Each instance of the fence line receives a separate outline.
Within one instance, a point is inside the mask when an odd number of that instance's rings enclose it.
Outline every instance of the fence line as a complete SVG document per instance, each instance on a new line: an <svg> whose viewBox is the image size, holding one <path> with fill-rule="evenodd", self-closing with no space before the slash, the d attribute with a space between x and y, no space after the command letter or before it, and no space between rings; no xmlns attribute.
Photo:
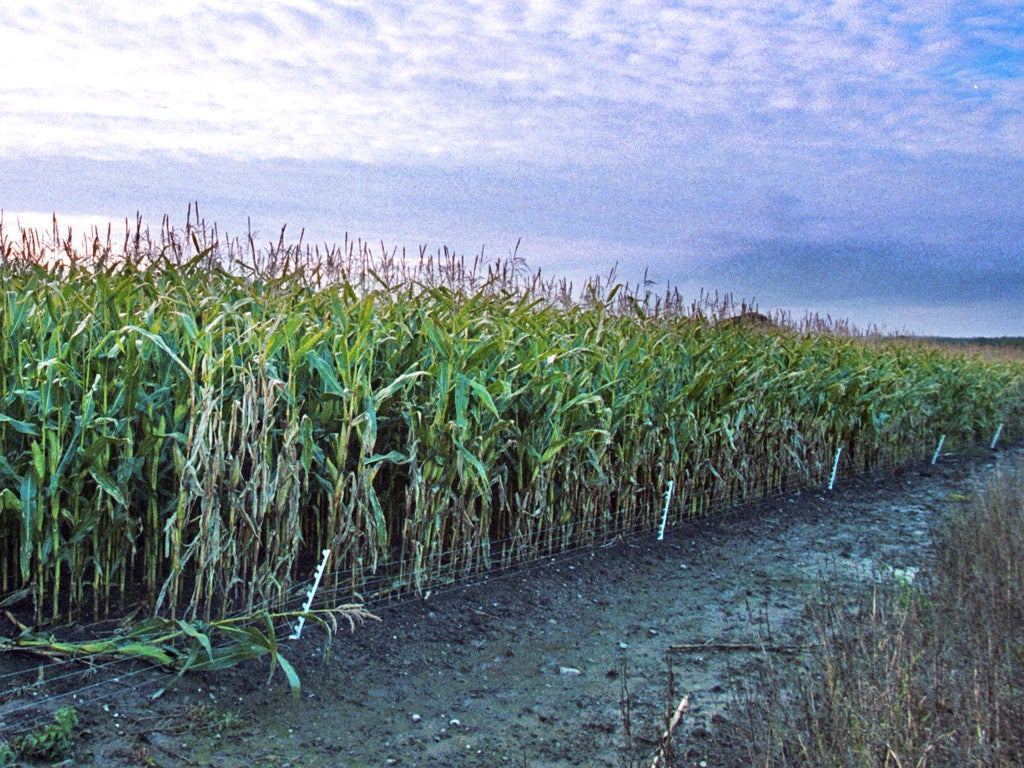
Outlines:
<svg viewBox="0 0 1024 768"><path fill-rule="evenodd" d="M111 700L124 691L138 692L150 686L158 695L168 683L166 673L132 658L111 658L98 661L86 656L25 665L25 669L0 674L0 735L12 731L25 732L52 718L52 713L61 706L79 704L87 694L90 704ZM360 596L369 610L394 606L526 572L532 568L626 541L652 536L662 541L666 524L701 523L748 507L764 505L798 492L816 488L832 491L837 479L853 479L927 461L927 455L900 462L881 460L869 468L852 465L841 471L839 449L828 482L788 484L769 494L738 500L723 498L712 499L699 517L679 513L671 517L667 513L671 497L667 492L663 524L656 533L648 527L610 530L599 539L538 554L532 558L460 575L455 568L422 594L395 588L393 574L383 573L363 581ZM306 599L304 610L310 610L323 565L322 561L312 579L298 588ZM965 445L960 453L944 453L942 457L965 458L986 444ZM302 617L296 626L281 622L274 627L277 634L300 633ZM40 696L40 683L68 685L67 690ZM2 699L20 693L31 700L6 706ZM338 602L339 588L335 588L321 597ZM84 682L91 676L100 676L95 682ZM83 685L71 687L76 679L84 681ZM90 626L94 628L111 622L105 621ZM1002 433L1002 424L996 434L997 440ZM257 609L269 609L269 603ZM1008 449L1018 447L1010 442ZM936 452L931 464L939 458Z"/></svg>

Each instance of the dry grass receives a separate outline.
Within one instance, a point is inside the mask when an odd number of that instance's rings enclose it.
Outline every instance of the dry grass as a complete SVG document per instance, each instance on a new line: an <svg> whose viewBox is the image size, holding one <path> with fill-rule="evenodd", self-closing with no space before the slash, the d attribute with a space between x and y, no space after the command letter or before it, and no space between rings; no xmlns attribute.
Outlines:
<svg viewBox="0 0 1024 768"><path fill-rule="evenodd" d="M818 646L806 673L771 665L742 710L738 739L749 745L737 762L744 765L861 768L884 766L1008 768L1024 764L1024 467L1001 475L954 513L938 539L938 551L931 578L910 583L894 578L855 598L856 608L851 614L849 596L829 587L815 610Z"/></svg>
<svg viewBox="0 0 1024 768"><path fill-rule="evenodd" d="M931 338L917 340L917 343L929 345L941 350L991 361L1024 361L1024 337L1003 337L1001 338L971 338L965 339Z"/></svg>

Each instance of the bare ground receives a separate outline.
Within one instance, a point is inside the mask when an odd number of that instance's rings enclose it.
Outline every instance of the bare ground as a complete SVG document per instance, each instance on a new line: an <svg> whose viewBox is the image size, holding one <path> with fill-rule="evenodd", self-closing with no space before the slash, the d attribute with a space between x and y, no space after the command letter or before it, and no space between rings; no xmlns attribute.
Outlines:
<svg viewBox="0 0 1024 768"><path fill-rule="evenodd" d="M662 542L652 534L568 555L475 584L377 609L380 619L335 638L328 659L321 651L325 633L311 625L281 652L297 666L304 687L295 703L280 672L267 684L268 664L256 662L222 673L189 675L155 700L151 695L171 680L152 670L138 675L104 668L82 681L74 698L53 699L62 682L45 680L0 699L9 710L26 701L76 706L82 722L70 764L111 766L318 767L622 766L651 764L655 741L683 693L691 703L674 737L678 766L722 766L743 764L729 754L730 704L743 695L767 654L778 663L800 663L801 655L782 652L812 640L806 606L826 579L863 582L888 569L927 567L932 527L971 483L1016 451L952 458L840 482L833 491L810 489L670 529ZM676 690L668 691L670 667ZM16 663L0 655L0 665Z"/></svg>

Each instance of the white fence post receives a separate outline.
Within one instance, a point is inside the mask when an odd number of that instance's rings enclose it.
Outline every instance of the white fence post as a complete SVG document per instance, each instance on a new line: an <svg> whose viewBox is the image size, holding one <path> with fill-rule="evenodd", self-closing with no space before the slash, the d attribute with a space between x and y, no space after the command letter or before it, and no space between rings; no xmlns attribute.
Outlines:
<svg viewBox="0 0 1024 768"><path fill-rule="evenodd" d="M315 594L326 566L327 560L331 552L329 548L322 551L322 560L316 570L313 584L307 593L307 599L303 608L304 613L309 611ZM304 624L305 616L300 614L295 632L288 639L295 640L300 638Z"/></svg>
<svg viewBox="0 0 1024 768"><path fill-rule="evenodd" d="M667 521L667 517L674 486L674 480L670 480L665 496L665 502L663 515L658 536L659 541L663 541Z"/></svg>
<svg viewBox="0 0 1024 768"><path fill-rule="evenodd" d="M837 449L837 450L828 486L828 490L833 490L834 485L837 473L838 466L842 450L842 444Z"/></svg>

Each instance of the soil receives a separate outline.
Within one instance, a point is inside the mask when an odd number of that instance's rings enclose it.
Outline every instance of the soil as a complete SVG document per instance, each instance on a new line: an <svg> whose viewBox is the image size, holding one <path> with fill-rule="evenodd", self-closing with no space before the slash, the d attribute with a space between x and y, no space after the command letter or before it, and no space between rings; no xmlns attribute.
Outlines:
<svg viewBox="0 0 1024 768"><path fill-rule="evenodd" d="M833 491L811 490L779 497L671 529L660 542L653 533L570 554L441 593L374 609L380 620L337 634L325 659L323 630L308 623L301 639L281 648L303 680L300 699L294 702L280 670L269 680L266 659L223 672L186 675L179 683L152 669L102 668L76 682L74 694L58 699L61 681L45 680L0 698L0 721L25 700L55 708L72 703L81 718L70 764L111 766L330 767L610 766L650 765L659 734L684 693L691 698L674 737L677 766L733 765L724 748L734 702L744 695L768 654L775 663L801 663L797 650L813 639L807 608L824 581L865 582L888 570L926 568L934 526L979 477L1024 453L1016 449L917 464L895 473L877 473L839 482Z"/></svg>

